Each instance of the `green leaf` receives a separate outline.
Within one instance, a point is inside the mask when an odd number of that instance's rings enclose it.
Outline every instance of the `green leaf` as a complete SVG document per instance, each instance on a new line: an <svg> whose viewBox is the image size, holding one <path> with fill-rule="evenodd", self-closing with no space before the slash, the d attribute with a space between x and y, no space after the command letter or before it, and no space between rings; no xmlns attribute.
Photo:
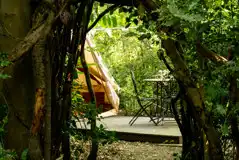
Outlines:
<svg viewBox="0 0 239 160"><path fill-rule="evenodd" d="M217 108L217 112L222 115L226 115L226 110L224 106L219 104L218 103L216 110Z"/></svg>
<svg viewBox="0 0 239 160"><path fill-rule="evenodd" d="M1 74L0 72L0 79L5 79L10 78L12 77L6 74Z"/></svg>
<svg viewBox="0 0 239 160"><path fill-rule="evenodd" d="M230 17L230 12L229 14L230 11L224 8L222 11L222 15L226 17Z"/></svg>
<svg viewBox="0 0 239 160"><path fill-rule="evenodd" d="M28 149L26 149L22 152L21 156L21 160L27 160Z"/></svg>
<svg viewBox="0 0 239 160"><path fill-rule="evenodd" d="M189 6L189 10L191 10L195 8L198 4L198 0L194 0Z"/></svg>
<svg viewBox="0 0 239 160"><path fill-rule="evenodd" d="M107 26L107 21L105 15L102 19L104 27L105 26Z"/></svg>
<svg viewBox="0 0 239 160"><path fill-rule="evenodd" d="M199 33L202 33L211 28L208 27L210 27L209 24L210 23L205 23L203 24L202 24L199 30Z"/></svg>
<svg viewBox="0 0 239 160"><path fill-rule="evenodd" d="M226 136L229 135L229 128L227 127L229 127L227 123L224 123L222 127L222 134Z"/></svg>
<svg viewBox="0 0 239 160"><path fill-rule="evenodd" d="M128 28L131 24L132 23L127 23L125 27L126 28Z"/></svg>
<svg viewBox="0 0 239 160"><path fill-rule="evenodd" d="M187 12L183 10L178 8L178 7L175 3L174 1L168 0L167 0L168 3L167 8L169 9L170 13L174 15L174 16L187 21L192 22L198 22L203 20L203 17L199 14L191 14L185 13Z"/></svg>
<svg viewBox="0 0 239 160"><path fill-rule="evenodd" d="M117 27L117 19L114 15L112 18L113 27Z"/></svg>
<svg viewBox="0 0 239 160"><path fill-rule="evenodd" d="M78 71L75 69L73 72L73 79L77 79L78 77Z"/></svg>
<svg viewBox="0 0 239 160"><path fill-rule="evenodd" d="M108 15L107 17L107 21L109 26L111 27L112 26L111 19Z"/></svg>
<svg viewBox="0 0 239 160"><path fill-rule="evenodd" d="M192 145L191 143L192 147L193 147L197 146L196 145L195 141L192 141Z"/></svg>
<svg viewBox="0 0 239 160"><path fill-rule="evenodd" d="M151 38L151 34L149 33L147 33L142 35L137 39L141 40L146 39L150 39Z"/></svg>
<svg viewBox="0 0 239 160"><path fill-rule="evenodd" d="M163 25L168 26L173 26L177 21L178 23L178 19L176 18L172 18L168 20L164 23L163 24Z"/></svg>
<svg viewBox="0 0 239 160"><path fill-rule="evenodd" d="M134 32L129 32L124 35L127 37L139 36L138 35L138 34Z"/></svg>
<svg viewBox="0 0 239 160"><path fill-rule="evenodd" d="M99 128L101 129L105 129L104 128L103 124L100 124Z"/></svg>
<svg viewBox="0 0 239 160"><path fill-rule="evenodd" d="M144 8L143 4L140 3L138 7L138 14L142 17L143 16L145 12L145 8Z"/></svg>

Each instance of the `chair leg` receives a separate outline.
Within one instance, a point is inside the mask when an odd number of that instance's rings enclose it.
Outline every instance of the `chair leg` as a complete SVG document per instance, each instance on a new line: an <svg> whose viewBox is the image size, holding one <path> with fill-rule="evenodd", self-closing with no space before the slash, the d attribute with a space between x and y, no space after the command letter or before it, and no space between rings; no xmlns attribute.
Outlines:
<svg viewBox="0 0 239 160"><path fill-rule="evenodd" d="M157 119L157 113L155 112L156 110L156 104L152 103L154 104L153 107L154 109L153 110L156 117L153 117L153 119ZM149 122L153 121L151 120L150 118Z"/></svg>
<svg viewBox="0 0 239 160"><path fill-rule="evenodd" d="M142 109L137 116L134 116L134 120L133 121L133 117L131 121L132 121L130 124L131 127L137 119L138 119L140 114L144 111Z"/></svg>
<svg viewBox="0 0 239 160"><path fill-rule="evenodd" d="M135 115L130 121L129 123L132 127L133 124L137 119L140 115L142 112L143 114L144 108L146 108L151 105L151 102L146 103L144 106L139 105L141 106L137 113Z"/></svg>
<svg viewBox="0 0 239 160"><path fill-rule="evenodd" d="M143 110L151 120L151 122L152 120L154 124L157 125L157 124L152 117L146 110L146 109L148 106L147 106L144 108L142 108Z"/></svg>
<svg viewBox="0 0 239 160"><path fill-rule="evenodd" d="M152 122L156 125L158 125L159 121L159 117L157 112L155 112L156 116L155 114L156 117L151 118L153 117L151 115L150 118L149 122L154 121ZM155 110L154 108L155 111L157 106L156 107L154 106ZM155 105L156 105L156 104L155 103ZM156 121L158 122L155 122Z"/></svg>
<svg viewBox="0 0 239 160"><path fill-rule="evenodd" d="M134 120L137 116L138 118L138 116L142 111L141 110L143 109L139 109L138 111L130 121L129 124L130 124L132 120L133 122L133 118Z"/></svg>

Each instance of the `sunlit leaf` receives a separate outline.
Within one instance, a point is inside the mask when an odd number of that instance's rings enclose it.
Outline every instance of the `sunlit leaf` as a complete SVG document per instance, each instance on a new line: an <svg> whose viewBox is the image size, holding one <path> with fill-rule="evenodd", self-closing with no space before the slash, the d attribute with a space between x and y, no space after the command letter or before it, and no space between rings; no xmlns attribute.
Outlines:
<svg viewBox="0 0 239 160"><path fill-rule="evenodd" d="M111 27L112 26L111 19L108 15L107 17L107 21L109 26Z"/></svg>
<svg viewBox="0 0 239 160"><path fill-rule="evenodd" d="M113 27L116 27L117 25L117 19L114 15L112 18Z"/></svg>
<svg viewBox="0 0 239 160"><path fill-rule="evenodd" d="M227 123L224 123L222 127L222 131L223 135L227 136L229 133L229 128L227 127L229 127Z"/></svg>

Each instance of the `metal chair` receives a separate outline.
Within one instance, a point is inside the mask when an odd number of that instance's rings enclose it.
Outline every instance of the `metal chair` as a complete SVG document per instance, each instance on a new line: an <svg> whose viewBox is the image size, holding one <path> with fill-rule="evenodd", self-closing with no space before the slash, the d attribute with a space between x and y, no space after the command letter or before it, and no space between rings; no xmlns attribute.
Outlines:
<svg viewBox="0 0 239 160"><path fill-rule="evenodd" d="M136 99L140 107L140 108L136 113L134 117L130 120L129 124L131 125L135 124L134 123L143 112L148 116L155 125L157 125L157 124L153 118L147 111L146 109L152 105L154 102L152 101L156 99L154 98L148 98L140 97L140 95L138 91L136 82L135 77L133 71L131 71L131 77L134 88ZM147 102L147 103L143 105L142 102L144 102L142 101Z"/></svg>

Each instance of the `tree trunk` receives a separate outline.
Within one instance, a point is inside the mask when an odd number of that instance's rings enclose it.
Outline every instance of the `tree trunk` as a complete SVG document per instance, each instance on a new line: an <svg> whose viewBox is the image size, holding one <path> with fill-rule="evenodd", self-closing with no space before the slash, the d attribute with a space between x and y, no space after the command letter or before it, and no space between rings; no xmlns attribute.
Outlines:
<svg viewBox="0 0 239 160"><path fill-rule="evenodd" d="M169 39L162 41L163 46L166 51L167 54L170 58L174 67L174 76L182 85L185 91L185 99L191 108L191 112L194 119L197 125L201 128L202 128L206 135L209 142L210 150L211 151L210 158L213 160L223 160L223 154L221 146L221 143L219 135L209 119L207 111L204 103L202 89L199 87L197 87L197 83L193 80L187 67L181 56L180 56L173 40Z"/></svg>
<svg viewBox="0 0 239 160"><path fill-rule="evenodd" d="M49 82L43 79L51 80L48 78L44 78L50 76L49 67L49 56L46 56L46 51L44 47L46 34L42 34L43 36L41 40L36 44L33 50L33 58L37 62L32 65L31 54L27 55L20 61L15 62L14 64L5 70L12 78L0 82L0 88L3 92L7 100L9 106L8 123L6 127L5 147L8 149L13 149L17 151L18 155L20 155L24 149L29 148L30 156L34 159L39 159L43 156L41 148L44 144L40 144L40 130L44 124L42 123L45 113L48 120L50 119L50 107L49 102L51 97L49 95L50 90L45 91L47 87L50 87ZM0 0L0 18L1 24L4 24L5 37L1 37L0 42L0 51L4 51L8 53L10 58L20 55L16 52L12 52L16 44L26 44L19 43L26 35L30 31L31 11L30 0ZM50 127L51 122L46 120L44 126L45 127L44 134L45 139L41 141L44 142L45 153L45 159L50 159L51 147ZM51 10L48 13L49 20L53 20L53 14ZM31 124L33 111L35 113L32 126ZM51 27L45 28L44 33L47 33ZM36 77L34 77L32 68L35 68ZM40 20L36 25L42 24L43 19ZM28 135L31 128L31 136ZM35 107L33 110L34 102L35 101ZM44 68L41 66L45 64ZM16 55L10 55L15 53ZM44 84L41 82L45 81ZM36 90L34 91L35 86Z"/></svg>
<svg viewBox="0 0 239 160"><path fill-rule="evenodd" d="M52 116L51 107L52 107L51 102L51 92L52 94L51 87L52 89L51 82L52 75L51 71L51 67L50 54L49 45L45 50L46 54L45 55L45 63L46 71L45 69L46 83L47 88L46 92L45 107L45 117L44 122L45 120L44 127L44 160L51 160L52 154L51 156L52 150L52 140L51 136L52 128L51 114ZM47 41L48 43L48 40Z"/></svg>
<svg viewBox="0 0 239 160"><path fill-rule="evenodd" d="M62 95L62 90L64 82L64 76L65 62L67 50L68 45L69 47L70 39L70 30L64 27L64 31L62 35L61 31L61 27L63 26L59 26L59 30L57 27L57 31L55 37L59 37L61 38L56 38L52 40L53 44L50 45L55 48L52 49L55 51L52 58L53 59L52 68L52 114L53 112L52 116L52 126L54 126L52 129L52 145L53 143L52 150L52 159L56 159L60 154L59 150L61 142L62 142L62 124L64 123L63 114L63 103L66 95L64 90L63 94Z"/></svg>
<svg viewBox="0 0 239 160"><path fill-rule="evenodd" d="M0 90L3 91L4 95L6 98L9 106L8 123L6 127L6 135L4 144L7 149L15 149L18 155L20 155L22 151L28 147L29 131L31 124L30 124L32 117L31 118L32 107L34 104L34 96L32 68L31 60L31 56L26 56L24 60L18 62L12 66L7 69L6 71L12 78L0 82ZM30 29L30 6L29 0L0 0L0 21L3 22L5 28L8 36L2 37L1 32L0 35L0 51L6 52L10 54L12 50L19 41L27 34ZM0 32L3 31L0 28Z"/></svg>
<svg viewBox="0 0 239 160"><path fill-rule="evenodd" d="M229 122L231 126L232 138L235 144L236 148L236 159L239 159L239 137L238 118L238 113L239 99L239 87L237 83L238 72L236 73L232 73L232 75L230 77L229 97L229 103L228 112L229 118Z"/></svg>
<svg viewBox="0 0 239 160"><path fill-rule="evenodd" d="M34 115L31 128L31 132L29 143L29 154L31 159L41 160L44 157L45 160L50 160L51 158L51 100L51 87L50 83L51 81L50 68L51 70L50 61L50 57L46 47L46 39L47 41L46 35L42 35L42 36L34 46L32 52L33 70L35 81L34 79L35 85L35 96ZM54 15L47 5L43 4L37 8L33 16L33 28L38 27L41 23L45 21L46 14L48 14L48 18L51 19L55 16Z"/></svg>
<svg viewBox="0 0 239 160"><path fill-rule="evenodd" d="M94 91L91 83L89 70L87 65L84 52L85 48L86 35L88 30L89 20L90 22L90 16L92 12L92 8L93 6L94 0L89 0L86 4L86 11L87 11L83 18L83 22L84 26L82 27L81 34L81 49L79 53L82 66L83 66L84 72L89 93L90 93L90 104L91 116L89 119L91 126L91 139L92 137L91 146L91 150L89 155L87 159L90 160L96 160L97 158L98 147L97 130L96 122L97 116L96 103L96 99Z"/></svg>

